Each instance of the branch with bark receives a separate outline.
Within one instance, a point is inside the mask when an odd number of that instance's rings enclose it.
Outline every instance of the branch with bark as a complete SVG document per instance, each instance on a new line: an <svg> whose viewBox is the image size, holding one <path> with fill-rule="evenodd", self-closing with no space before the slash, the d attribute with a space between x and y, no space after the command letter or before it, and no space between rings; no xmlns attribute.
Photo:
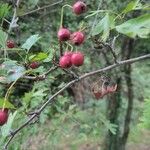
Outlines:
<svg viewBox="0 0 150 150"><path fill-rule="evenodd" d="M4 146L4 150L7 150L10 143L19 132L21 132L21 130L27 126L37 117L38 117L49 104L53 104L53 102L57 99L55 99L58 95L69 87L73 85L75 83L81 81L81 80L90 76L92 76L96 74L108 71L114 68L119 67L123 65L130 64L140 61L147 59L150 59L150 54L146 54L148 55L144 55L139 57L134 58L121 61L119 61L119 62L112 65L110 65L106 67L93 71L80 76L79 78L73 80L68 83L61 89L52 96L47 99L49 100L45 101L45 102L40 108L33 113L32 114L27 120L26 122L21 125L21 126L16 129L12 131L8 137L8 141L6 141L6 144Z"/></svg>

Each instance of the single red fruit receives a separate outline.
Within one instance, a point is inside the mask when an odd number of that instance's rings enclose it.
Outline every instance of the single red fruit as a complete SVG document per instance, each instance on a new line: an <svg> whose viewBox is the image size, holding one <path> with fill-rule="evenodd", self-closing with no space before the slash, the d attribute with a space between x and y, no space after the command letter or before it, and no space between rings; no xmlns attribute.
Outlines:
<svg viewBox="0 0 150 150"><path fill-rule="evenodd" d="M0 126L2 126L7 122L8 118L8 109L3 109L5 110L0 109Z"/></svg>
<svg viewBox="0 0 150 150"><path fill-rule="evenodd" d="M13 40L8 40L7 43L7 47L10 48L14 48L15 46L15 44Z"/></svg>
<svg viewBox="0 0 150 150"><path fill-rule="evenodd" d="M37 62L32 62L29 66L30 68L35 69L39 67L39 63Z"/></svg>
<svg viewBox="0 0 150 150"><path fill-rule="evenodd" d="M73 54L74 53L70 51L66 51L64 54L64 56L69 56L70 58Z"/></svg>
<svg viewBox="0 0 150 150"><path fill-rule="evenodd" d="M70 39L70 34L71 34L69 30L65 28L60 28L57 35L59 40L62 41L66 41Z"/></svg>
<svg viewBox="0 0 150 150"><path fill-rule="evenodd" d="M81 1L77 1L73 6L73 12L77 15L79 15L83 13L87 10L87 7L85 3Z"/></svg>
<svg viewBox="0 0 150 150"><path fill-rule="evenodd" d="M71 42L76 45L79 45L83 43L85 38L84 34L83 33L78 31L79 32L73 32L75 33L71 34Z"/></svg>
<svg viewBox="0 0 150 150"><path fill-rule="evenodd" d="M69 56L62 56L59 61L59 64L61 68L68 68L72 66L71 59L71 57Z"/></svg>
<svg viewBox="0 0 150 150"><path fill-rule="evenodd" d="M71 61L73 65L78 66L82 66L84 62L84 55L80 52L77 52L73 53L73 54L71 58Z"/></svg>

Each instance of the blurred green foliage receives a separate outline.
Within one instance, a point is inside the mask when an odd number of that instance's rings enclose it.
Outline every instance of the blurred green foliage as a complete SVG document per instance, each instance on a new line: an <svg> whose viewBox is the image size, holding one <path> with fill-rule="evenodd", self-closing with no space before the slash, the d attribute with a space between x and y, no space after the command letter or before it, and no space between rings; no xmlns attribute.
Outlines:
<svg viewBox="0 0 150 150"><path fill-rule="evenodd" d="M57 97L53 106L49 106L41 115L38 121L38 124L30 125L21 132L10 146L9 150L32 149L32 146L37 146L37 149L43 149L48 150L50 146L53 149L59 149L68 147L71 149L76 149L85 143L92 143L96 145L101 144L103 142L105 135L108 130L115 134L117 126L109 122L106 117L107 107L107 97L102 101L95 101L89 91L90 95L87 102L84 105L84 107L78 105L75 101L73 96L70 92L66 91ZM42 0L44 1L34 0L22 1L17 12L19 17L19 27L13 30L9 36L7 34L8 24L3 20L4 18L11 22L13 9L11 1L4 1L0 7L0 20L4 23L0 30L0 46L1 50L6 48L6 42L7 38L16 40L17 48L11 49L13 50L8 49L9 57L5 60L3 56L0 61L6 65L5 70L0 68L0 75L5 76L8 80L4 81L9 83L17 80L25 73L24 63L26 63L38 60L42 65L38 68L34 70L28 70L29 75L35 76L36 75L47 71L52 65L51 61L55 52L58 60L59 54L59 47L57 37L57 30L59 29L61 8L66 3L71 5L75 2L72 0L68 0L55 6L32 13L27 15L27 13L35 9L54 3L56 1L48 0ZM92 35L101 40L106 42L110 42L114 36L118 35L120 36L116 43L116 51L119 58L121 51L122 42L126 36L135 38L135 43L133 57L148 53L150 52L149 48L149 31L150 17L147 13L148 8L143 1L141 2L138 0L132 2L119 0L115 1L110 0L105 1L101 4L106 11L101 11L97 10L97 7L101 1L91 0L86 0L89 9L87 13L78 17L72 14L70 8L65 8L64 19L64 26L69 28L72 32L78 30L82 27L87 27L85 31L87 40L86 40L84 45L77 47L73 46L74 49L81 50L85 53L86 57L85 62L86 65L78 69L79 73L106 66L105 62L100 53L94 49L94 46L90 37ZM5 141L5 137L10 133L7 131L17 127L27 119L26 113L38 109L41 104L72 79L60 70L51 74L43 81L34 82L26 80L22 81L15 85L9 98L10 103L6 104L11 108L18 108L12 110L9 121L1 130L0 136L4 138L0 138L0 146ZM149 71L149 61L144 62L133 65L132 78L134 82L134 111L131 125L133 129L140 123L140 129L144 128L149 129L150 112L149 103L150 86ZM123 82L124 91L122 91L122 103L120 116L123 120L127 106L126 95L126 88ZM3 98L6 92L7 88L0 84L0 97ZM63 47L65 51L68 46ZM15 73L10 72L12 68ZM23 84L23 93L21 90ZM135 138L138 135L133 134ZM121 72L117 73L121 76ZM1 56L4 54L1 51ZM111 55L107 52L108 56Z"/></svg>

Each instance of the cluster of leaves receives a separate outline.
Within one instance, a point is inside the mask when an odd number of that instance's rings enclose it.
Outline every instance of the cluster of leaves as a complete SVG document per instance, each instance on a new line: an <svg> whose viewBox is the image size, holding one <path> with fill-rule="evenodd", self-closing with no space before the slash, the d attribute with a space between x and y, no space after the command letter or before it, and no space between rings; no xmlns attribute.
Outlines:
<svg viewBox="0 0 150 150"><path fill-rule="evenodd" d="M130 19L123 23L125 15L127 15L129 12L137 10L149 10L149 6L147 5L142 5L140 1L141 0L134 0L136 1L131 1L121 13L119 13L109 10L102 10L92 11L90 15L86 16L86 18L90 17L99 13L103 14L105 15L101 15L102 17L93 30L92 33L93 36L98 35L100 34L103 41L106 41L110 35L110 31L116 30L119 33L123 34L132 38L138 37L143 38L148 38L148 37L150 33L150 26L149 28L150 20L150 15L147 13L136 18ZM118 25L117 26L118 22L123 22L122 24Z"/></svg>
<svg viewBox="0 0 150 150"><path fill-rule="evenodd" d="M86 141L90 140L96 143L100 140L101 142L104 137L104 133L109 130L114 134L115 134L117 126L113 124L112 124L106 119L104 109L99 109L100 107L104 107L106 106L104 101L102 101L96 102L91 100L90 102L86 104L87 109L83 109L70 101L67 97L59 96L58 97L57 102L50 108L44 111L41 115L39 120L40 124L35 124L35 126L30 126L31 130L29 132L28 128L23 131L17 138L22 144L22 145L26 144L26 140L28 139L29 141L34 138L40 136L41 138L41 134L45 137L41 145L37 145L37 149L43 148L52 147L57 149L60 145L65 143L66 144L71 147L76 147L81 144L86 142ZM10 145L10 149L14 149L14 147L16 147L20 148L20 145L15 145L18 143ZM22 119L20 117L18 118L19 113L14 120ZM36 103L37 100L36 97L34 102ZM15 127L18 124L14 124ZM26 98L28 97L27 93ZM48 140L48 143L45 142ZM44 124L44 129L43 127Z"/></svg>

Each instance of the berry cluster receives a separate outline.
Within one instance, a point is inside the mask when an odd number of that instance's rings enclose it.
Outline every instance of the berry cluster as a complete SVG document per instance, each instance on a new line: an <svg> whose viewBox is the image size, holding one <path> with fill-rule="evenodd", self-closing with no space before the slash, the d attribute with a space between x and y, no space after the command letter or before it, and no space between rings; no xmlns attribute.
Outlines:
<svg viewBox="0 0 150 150"><path fill-rule="evenodd" d="M62 55L59 61L59 63L60 67L65 68L69 68L73 65L77 67L82 66L84 62L84 55L83 53L79 51L75 52L74 52L69 51L65 52L63 56ZM71 33L69 29L62 27L61 27L58 32L57 34L58 40L62 42L67 41L69 40L73 45L77 46L81 45L84 41L85 37L84 33L83 33L80 31L78 31ZM83 13L87 10L87 8L86 4L81 1L79 1L75 3L72 8L74 13L77 15L79 15Z"/></svg>
<svg viewBox="0 0 150 150"><path fill-rule="evenodd" d="M83 65L84 61L84 56L81 52L77 51L79 52L68 52L70 51L64 53L64 55L60 58L59 63L60 67L65 68L69 68L73 65L78 67Z"/></svg>

